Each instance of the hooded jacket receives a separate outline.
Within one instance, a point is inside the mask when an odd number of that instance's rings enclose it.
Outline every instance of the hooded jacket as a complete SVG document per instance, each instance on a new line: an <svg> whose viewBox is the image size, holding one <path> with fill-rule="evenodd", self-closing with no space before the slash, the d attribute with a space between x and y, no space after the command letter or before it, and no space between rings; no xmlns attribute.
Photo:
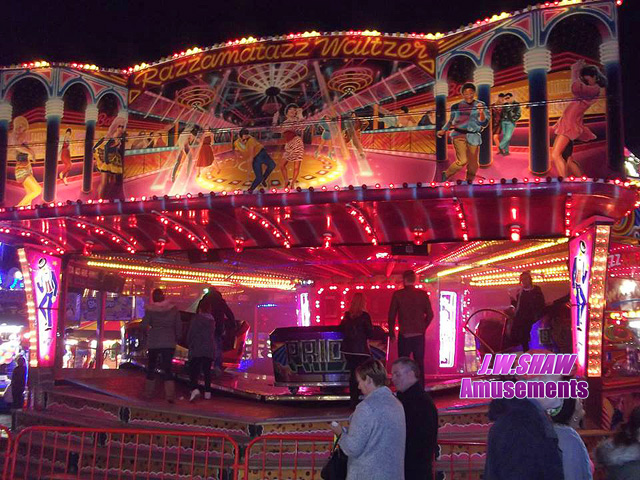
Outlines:
<svg viewBox="0 0 640 480"><path fill-rule="evenodd" d="M558 438L552 424L540 406L527 399L496 399L491 402L489 409L489 419L494 422L489 434L484 480L564 480L562 459L558 444Z"/></svg>
<svg viewBox="0 0 640 480"><path fill-rule="evenodd" d="M608 439L600 444L596 450L596 456L598 463L605 465L607 469L607 480L636 480L640 478L640 443L635 443L631 445L615 445L612 439Z"/></svg>
<svg viewBox="0 0 640 480"><path fill-rule="evenodd" d="M210 314L197 313L191 320L187 338L187 343L189 351L189 358L199 358L203 357L211 359L215 359L215 329L216 323L214 317Z"/></svg>
<svg viewBox="0 0 640 480"><path fill-rule="evenodd" d="M166 300L160 302L150 303L145 306L145 313L142 322L143 326L149 327L147 345L147 349L164 349L175 348L181 333L182 326L179 311L175 306Z"/></svg>

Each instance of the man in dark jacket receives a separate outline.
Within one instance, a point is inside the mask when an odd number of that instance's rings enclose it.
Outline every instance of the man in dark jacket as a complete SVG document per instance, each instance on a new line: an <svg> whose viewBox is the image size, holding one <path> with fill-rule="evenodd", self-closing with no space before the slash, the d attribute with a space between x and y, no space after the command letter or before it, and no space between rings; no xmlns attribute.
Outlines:
<svg viewBox="0 0 640 480"><path fill-rule="evenodd" d="M489 409L489 419L494 422L489 434L484 480L564 480L562 457L558 445L558 439L552 424L540 406L534 401L527 399L496 399L491 402Z"/></svg>
<svg viewBox="0 0 640 480"><path fill-rule="evenodd" d="M400 357L392 364L392 380L398 392L397 397L402 404L405 412L406 425L405 470L405 480L433 480L433 462L437 449L438 413L433 401L428 393L419 385L418 378L420 372L416 362L407 357Z"/></svg>
<svg viewBox="0 0 640 480"><path fill-rule="evenodd" d="M409 357L413 352L413 357L420 369L419 383L424 387L424 368L425 332L434 316L429 297L427 293L414 287L417 279L415 272L407 269L403 274L404 289L394 292L388 315L388 325L390 338L395 339L395 329L396 317L398 317L399 330L398 343L398 355L402 357Z"/></svg>
<svg viewBox="0 0 640 480"><path fill-rule="evenodd" d="M23 356L20 355L15 358L16 365L11 375L12 409L22 409L24 402L24 392L26 384L26 362Z"/></svg>
<svg viewBox="0 0 640 480"><path fill-rule="evenodd" d="M201 371L204 377L204 399L211 399L211 367L216 355L215 324L215 320L211 313L211 305L207 302L201 302L198 305L197 312L191 319L187 336L187 344L189 351L189 372L192 391L190 397L191 402L195 401L200 395L199 383L198 381Z"/></svg>
<svg viewBox="0 0 640 480"><path fill-rule="evenodd" d="M511 332L511 338L515 341L522 344L523 351L529 351L530 332L533 325L542 316L545 306L545 301L544 296L539 286L534 286L531 275L529 271L525 271L520 276L520 280L522 287L516 298L511 297L511 303L515 308L515 312Z"/></svg>

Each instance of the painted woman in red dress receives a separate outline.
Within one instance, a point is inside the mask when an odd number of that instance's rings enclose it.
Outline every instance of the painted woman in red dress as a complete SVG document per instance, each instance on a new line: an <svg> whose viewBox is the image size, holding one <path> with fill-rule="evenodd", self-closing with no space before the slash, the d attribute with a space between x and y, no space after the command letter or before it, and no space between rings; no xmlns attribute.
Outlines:
<svg viewBox="0 0 640 480"><path fill-rule="evenodd" d="M602 88L606 87L606 79L596 67L591 65L586 65L584 60L580 59L571 66L571 91L574 97L566 108L554 128L556 134L551 153L552 161L560 176L565 176L569 173L578 176L582 174L579 166L571 159L565 163L563 152L570 142L577 140L585 142L595 140L596 136L589 128L584 125L584 114L598 99Z"/></svg>
<svg viewBox="0 0 640 480"><path fill-rule="evenodd" d="M220 173L221 169L217 160L216 159L212 146L213 140L213 135L210 129L204 133L201 147L199 152L197 164L196 163L197 178L201 177L201 170L214 164L217 169L217 173Z"/></svg>
<svg viewBox="0 0 640 480"><path fill-rule="evenodd" d="M70 150L70 145L72 134L72 130L68 127L65 132L65 133L60 151L60 160L62 167L59 173L59 177L65 185L69 185L67 179L71 170L72 166Z"/></svg>

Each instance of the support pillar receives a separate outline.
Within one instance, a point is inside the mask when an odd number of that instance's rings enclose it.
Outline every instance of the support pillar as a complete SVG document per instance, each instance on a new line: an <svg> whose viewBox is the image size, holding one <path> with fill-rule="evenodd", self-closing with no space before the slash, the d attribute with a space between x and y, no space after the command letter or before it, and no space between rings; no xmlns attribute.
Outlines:
<svg viewBox="0 0 640 480"><path fill-rule="evenodd" d="M607 79L606 96L606 115L607 157L609 169L622 177L625 176L624 159L624 131L622 109L621 69L619 61L619 52L618 41L615 39L610 39L600 45L600 58L601 62L604 66L605 74Z"/></svg>
<svg viewBox="0 0 640 480"><path fill-rule="evenodd" d="M434 86L434 90L436 114L436 134L446 123L446 101L448 93L448 83L444 80L437 80ZM446 135L441 138L436 135L436 160L439 162L445 162L447 158L447 137Z"/></svg>
<svg viewBox="0 0 640 480"><path fill-rule="evenodd" d="M58 301L58 317L56 333L56 344L54 362L54 373L56 379L64 378L61 369L65 368L64 361L64 357L66 350L65 340L66 320L66 306L68 290L68 281L69 277L68 273L69 259L69 255L64 255L61 261L61 266L60 293Z"/></svg>
<svg viewBox="0 0 640 480"><path fill-rule="evenodd" d="M549 135L549 126L547 98L547 74L551 68L551 52L544 48L539 47L524 52L524 68L528 76L530 111L530 128L529 137L530 153L529 168L532 174L541 175L547 173L549 169L549 152L550 148Z"/></svg>
<svg viewBox="0 0 640 480"><path fill-rule="evenodd" d="M12 105L9 103L4 101L0 101L0 206L3 206L5 201L7 174L8 150L8 133L12 115Z"/></svg>
<svg viewBox="0 0 640 480"><path fill-rule="evenodd" d="M98 110L97 105L91 104L86 106L85 115L85 136L82 184L82 192L87 194L91 192L92 188L93 156L93 147L95 139L95 129L98 117Z"/></svg>
<svg viewBox="0 0 640 480"><path fill-rule="evenodd" d="M47 126L45 158L44 165L44 179L43 200L46 202L54 202L56 194L57 173L59 138L60 123L64 110L64 101L60 98L51 98L46 103L46 122Z"/></svg>
<svg viewBox="0 0 640 480"><path fill-rule="evenodd" d="M479 100L489 107L491 104L491 88L494 83L494 73L491 67L485 66L479 66L474 73L474 82L477 88L477 95ZM490 125L482 131L481 136L482 142L479 151L479 166L487 168L492 162L492 137L490 111L488 110L485 112Z"/></svg>
<svg viewBox="0 0 640 480"><path fill-rule="evenodd" d="M105 291L98 292L100 305L99 315L96 324L96 347L95 370L102 370L103 366L103 362L104 350L103 346L104 338L104 325L106 314L106 304L107 292Z"/></svg>

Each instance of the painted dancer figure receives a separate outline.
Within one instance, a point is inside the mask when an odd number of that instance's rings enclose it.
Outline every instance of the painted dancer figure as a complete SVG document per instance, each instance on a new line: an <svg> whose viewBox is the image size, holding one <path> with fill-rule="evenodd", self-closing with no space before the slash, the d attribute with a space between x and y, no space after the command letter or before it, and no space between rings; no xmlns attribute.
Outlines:
<svg viewBox="0 0 640 480"><path fill-rule="evenodd" d="M52 314L51 309L57 297L58 289L58 285L53 271L48 264L46 258L40 258L38 261L38 270L35 275L35 283L38 290L42 295L42 299L38 307L43 314L47 325L46 329L48 330L52 328Z"/></svg>
<svg viewBox="0 0 640 480"><path fill-rule="evenodd" d="M504 93L500 93L497 98L495 102L491 106L490 113L491 111L491 128L492 138L494 146L498 147L500 153L501 152L500 147L500 136L502 133L502 107L504 104Z"/></svg>
<svg viewBox="0 0 640 480"><path fill-rule="evenodd" d="M246 161L251 163L255 177L248 191L251 192L260 184L267 188L267 180L274 169L276 165L261 143L251 136L246 128L242 128L239 134L239 138L233 143L236 154ZM267 168L263 171L263 166Z"/></svg>
<svg viewBox="0 0 640 480"><path fill-rule="evenodd" d="M584 125L584 113L597 101L602 88L606 87L606 78L594 65L586 65L584 60L580 59L571 66L571 77L572 81L571 90L574 97L566 108L554 128L557 135L554 141L551 154L552 161L560 176L565 176L568 172L577 176L582 175L580 167L572 160L564 162L563 154L564 150L571 141L579 140L585 142L595 140L596 136L589 128Z"/></svg>
<svg viewBox="0 0 640 480"><path fill-rule="evenodd" d="M72 166L70 150L70 146L72 131L70 128L67 128L64 135L61 147L59 154L60 160L62 167L59 173L59 177L65 185L69 185L67 179L71 170Z"/></svg>
<svg viewBox="0 0 640 480"><path fill-rule="evenodd" d="M322 154L322 150L327 146L327 156L331 159L333 155L333 149L331 141L332 139L331 131L329 125L331 118L326 114L322 119L318 125L322 130L320 142L319 143L315 155L316 158Z"/></svg>
<svg viewBox="0 0 640 480"><path fill-rule="evenodd" d="M101 178L99 190L99 198L104 199L113 199L118 198L124 201L124 192L122 186L119 181L119 176L123 176L124 166L124 161L125 143L126 139L124 131L126 122L123 118L118 117L114 119L109 128L106 136L99 140L94 146L94 154L97 170L101 173Z"/></svg>
<svg viewBox="0 0 640 480"><path fill-rule="evenodd" d="M451 106L451 115L449 120L437 134L441 138L451 129L451 136L457 160L442 174L442 181L446 181L464 167L467 169L466 176L467 181L474 181L479 164L479 148L482 143L481 132L488 125L488 121L486 112L487 108L483 102L475 99L476 88L473 83L465 83L462 88L463 100Z"/></svg>
<svg viewBox="0 0 640 480"><path fill-rule="evenodd" d="M193 159L193 153L196 134L195 128L186 127L184 131L179 136L178 141L179 151L172 171L171 180L174 183L182 166L183 160L187 158L187 168L190 172Z"/></svg>
<svg viewBox="0 0 640 480"><path fill-rule="evenodd" d="M359 156L363 159L366 159L366 155L361 141L361 132L367 128L368 124L367 120L362 120L356 115L355 111L352 111L347 118L343 120L343 133L346 145L350 142L357 151Z"/></svg>
<svg viewBox="0 0 640 480"><path fill-rule="evenodd" d="M302 138L303 130L301 123L303 121L302 110L295 104L289 104L285 110L285 119L282 124L282 135L284 142L283 160L281 164L281 170L285 187L294 187L297 181L304 155L304 143ZM288 178L288 163L293 163L293 171L291 179ZM274 124L277 123L278 115L277 111L274 117Z"/></svg>
<svg viewBox="0 0 640 480"><path fill-rule="evenodd" d="M30 146L29 124L27 119L21 115L13 119L13 127L12 138L10 142L15 151L16 159L16 163L14 173L16 181L22 185L25 191L25 195L16 206L29 206L33 200L41 194L42 188L34 177L31 163L35 158L35 152Z"/></svg>
<svg viewBox="0 0 640 480"><path fill-rule="evenodd" d="M511 139L515 130L517 121L520 119L522 114L520 104L513 99L513 93L506 93L504 96L504 102L501 113L501 121L502 139L499 145L499 153L505 156L510 155L509 150Z"/></svg>
<svg viewBox="0 0 640 480"><path fill-rule="evenodd" d="M577 306L577 330L582 331L586 322L586 307L587 303L585 291L588 286L585 283L588 272L588 259L586 253L586 245L584 241L580 241L578 254L576 255L572 269L572 289L573 287Z"/></svg>
<svg viewBox="0 0 640 480"><path fill-rule="evenodd" d="M206 168L212 165L215 165L218 175L221 170L219 163L216 158L212 145L213 141L213 135L210 129L203 134L202 144L198 156L198 160L196 164L196 176L198 179L201 175L202 169Z"/></svg>

